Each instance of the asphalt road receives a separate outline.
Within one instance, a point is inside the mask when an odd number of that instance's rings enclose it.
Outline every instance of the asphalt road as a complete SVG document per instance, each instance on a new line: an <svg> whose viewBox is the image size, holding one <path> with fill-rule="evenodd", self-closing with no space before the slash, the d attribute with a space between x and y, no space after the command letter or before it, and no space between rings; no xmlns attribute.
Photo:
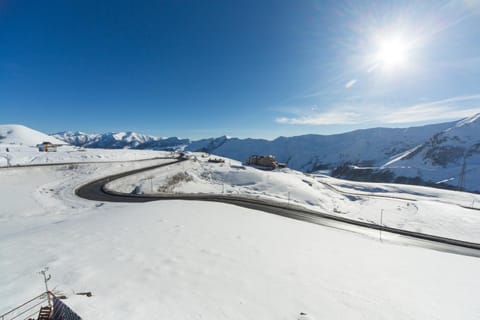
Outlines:
<svg viewBox="0 0 480 320"><path fill-rule="evenodd" d="M170 162L137 169L105 177L81 186L75 190L76 195L88 200L104 202L146 202L162 200L188 200L221 202L248 208L307 222L353 232L384 241L403 245L420 247L469 256L480 257L480 244L426 234L394 228L383 225L378 225L306 209L302 207L293 205L287 205L270 200L252 197L234 195L190 194L174 194L142 195L128 194L110 191L105 189L105 185L109 182L130 175L175 164L186 160L181 158Z"/></svg>
<svg viewBox="0 0 480 320"><path fill-rule="evenodd" d="M6 169L23 168L42 167L57 166L74 165L97 164L119 163L138 162L143 162L152 160L167 159L172 159L172 157L151 157L153 158L148 158L136 160L123 160L101 161L93 161L71 162L60 162L44 163L30 164L16 165L4 166L0 166L0 169Z"/></svg>

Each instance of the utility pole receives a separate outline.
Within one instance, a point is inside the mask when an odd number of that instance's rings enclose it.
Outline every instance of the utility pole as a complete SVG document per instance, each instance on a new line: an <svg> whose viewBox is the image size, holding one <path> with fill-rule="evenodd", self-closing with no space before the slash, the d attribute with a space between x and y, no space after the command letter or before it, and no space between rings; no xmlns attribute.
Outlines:
<svg viewBox="0 0 480 320"><path fill-rule="evenodd" d="M385 210L381 209L380 224L380 241L382 241L382 237L383 223L383 211Z"/></svg>
<svg viewBox="0 0 480 320"><path fill-rule="evenodd" d="M47 276L48 267L45 267L44 269L39 272L39 274L43 275L45 287L49 307L51 307L51 304L49 291L48 286L48 282L51 278L51 276L49 273Z"/></svg>

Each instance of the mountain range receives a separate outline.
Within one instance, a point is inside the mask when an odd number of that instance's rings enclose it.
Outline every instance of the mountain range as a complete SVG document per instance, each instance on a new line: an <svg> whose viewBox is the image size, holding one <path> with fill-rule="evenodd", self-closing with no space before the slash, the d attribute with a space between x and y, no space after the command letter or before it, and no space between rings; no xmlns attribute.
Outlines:
<svg viewBox="0 0 480 320"><path fill-rule="evenodd" d="M338 177L366 181L398 182L439 186L476 191L480 191L480 113L459 121L405 128L373 128L332 135L319 135L313 134L290 137L280 137L273 140L231 138L226 136L197 140L183 139L175 137L162 138L130 132L95 134L67 131L54 134L56 138L77 146L95 148L125 148L165 150L201 151L244 161L252 154L270 154L275 156L278 161L286 163L288 167L305 172L327 172Z"/></svg>

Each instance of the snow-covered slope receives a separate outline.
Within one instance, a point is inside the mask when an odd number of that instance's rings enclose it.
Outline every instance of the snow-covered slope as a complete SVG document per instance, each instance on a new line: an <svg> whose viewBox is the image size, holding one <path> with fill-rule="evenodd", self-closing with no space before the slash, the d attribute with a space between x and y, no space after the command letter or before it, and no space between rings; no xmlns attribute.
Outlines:
<svg viewBox="0 0 480 320"><path fill-rule="evenodd" d="M124 150L121 152L114 150L92 149L80 149L74 146L68 145L66 142L40 132L21 125L0 125L0 167L30 165L43 164L79 162L127 161L133 161L157 157L168 156L167 152L147 150ZM36 146L47 140L52 143L61 145L56 152L40 152ZM92 138L93 135L85 135L77 137L80 140L72 141L74 145Z"/></svg>
<svg viewBox="0 0 480 320"><path fill-rule="evenodd" d="M370 236L303 222L253 210L220 203L191 201L157 201L134 204L88 201L75 196L74 191L78 186L106 175L153 165L160 160L154 162L100 163L69 167L13 168L0 171L0 274L0 313L5 312L43 291L43 280L37 272L47 266L52 277L48 284L51 290L69 297L64 302L84 319L158 319L261 320L302 319L299 312L306 312L310 319L463 319L478 319L480 308L478 298L480 259L393 243L374 232ZM275 175L286 176L288 172L255 172L219 164L206 164L205 171L198 171L184 162L185 170L201 173L213 173L211 183L221 178L230 183L244 184L235 186L236 190L252 191L255 186L283 197ZM389 225L401 215L414 221L433 219L431 223L420 227L447 229L464 236L473 236L455 224L443 221L435 214L444 195L451 194L456 202L460 193L443 191L430 200L436 207L419 207L418 213L409 206L396 203L385 213L383 223ZM457 221L471 230L478 230L478 215L463 216L464 209L445 204L444 211L458 217ZM374 199L356 200L347 200L353 209L355 204L365 207L364 214L371 217L387 204L385 200L381 206ZM385 185L348 183L356 188L386 189ZM388 189L404 195L407 190L388 185ZM74 293L89 291L94 294L88 298ZM109 150L120 155L133 151ZM283 181L298 185L295 177ZM352 189L339 179L342 189ZM312 187L301 181L304 190ZM416 194L421 187L415 187L411 190ZM297 199L299 189L291 197ZM277 190L268 189L275 183Z"/></svg>
<svg viewBox="0 0 480 320"><path fill-rule="evenodd" d="M10 124L5 125L0 125L0 144L10 144L30 146L34 146L43 142L48 141L55 144L65 144L65 142L57 139L53 137L40 132L29 128L22 125Z"/></svg>
<svg viewBox="0 0 480 320"><path fill-rule="evenodd" d="M460 121L451 127L433 135L430 139L401 156L385 165L397 175L402 175L408 177L419 177L427 181L444 183L473 191L480 191L480 113Z"/></svg>
<svg viewBox="0 0 480 320"><path fill-rule="evenodd" d="M114 192L151 194L168 193L221 194L253 199L262 199L279 204L290 205L355 220L377 224L380 212L383 212L383 223L391 227L480 243L480 216L477 210L466 208L480 202L480 195L422 187L400 186L349 182L325 176L308 175L288 168L271 171L266 171L243 165L235 160L225 159L225 163L210 163L208 157L194 153L194 160L144 172L113 181L106 185L106 189ZM342 190L338 191L338 185Z"/></svg>
<svg viewBox="0 0 480 320"><path fill-rule="evenodd" d="M407 128L376 128L356 131L334 135L305 135L293 137L280 137L272 141L260 139L242 139L222 137L215 139L207 139L194 142L186 148L191 151L205 151L241 161L245 161L251 154L271 154L276 156L277 160L287 163L290 168L308 172L323 169L331 169L346 162L367 165L379 165L394 156L424 142L433 134L452 126L453 122L419 127Z"/></svg>

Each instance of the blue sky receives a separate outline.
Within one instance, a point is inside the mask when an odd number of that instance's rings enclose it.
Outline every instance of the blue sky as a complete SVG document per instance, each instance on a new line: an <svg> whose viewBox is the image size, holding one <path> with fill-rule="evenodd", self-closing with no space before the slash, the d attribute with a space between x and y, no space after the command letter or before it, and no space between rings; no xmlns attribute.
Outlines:
<svg viewBox="0 0 480 320"><path fill-rule="evenodd" d="M20 123L45 132L68 130L98 132L131 130L156 135L198 138L223 135L271 138L311 133L329 134L376 126L399 127L458 119L480 111L480 0L434 1L259 1L203 1L197 0L145 1L48 1L0 0L0 123Z"/></svg>

